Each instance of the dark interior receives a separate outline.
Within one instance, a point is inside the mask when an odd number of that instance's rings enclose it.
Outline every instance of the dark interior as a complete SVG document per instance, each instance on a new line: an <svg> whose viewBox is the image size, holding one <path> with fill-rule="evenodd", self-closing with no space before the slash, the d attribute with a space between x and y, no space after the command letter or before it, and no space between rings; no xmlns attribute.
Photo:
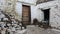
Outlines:
<svg viewBox="0 0 60 34"><path fill-rule="evenodd" d="M45 9L47 10L44 10L44 21L50 20L49 19L49 9Z"/></svg>
<svg viewBox="0 0 60 34"><path fill-rule="evenodd" d="M50 13L50 9L45 9L44 11L43 9L44 15L44 21L47 21L48 25L49 23Z"/></svg>

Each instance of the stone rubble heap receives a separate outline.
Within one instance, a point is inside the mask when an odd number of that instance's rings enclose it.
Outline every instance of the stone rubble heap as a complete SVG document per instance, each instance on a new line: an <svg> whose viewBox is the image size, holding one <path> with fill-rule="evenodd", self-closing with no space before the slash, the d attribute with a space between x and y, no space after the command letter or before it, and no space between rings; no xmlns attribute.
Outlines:
<svg viewBox="0 0 60 34"><path fill-rule="evenodd" d="M12 18L12 15L9 15L0 10L0 34L17 34L18 31L21 30L19 31L25 30L25 28L21 22L17 19L16 20L13 16Z"/></svg>

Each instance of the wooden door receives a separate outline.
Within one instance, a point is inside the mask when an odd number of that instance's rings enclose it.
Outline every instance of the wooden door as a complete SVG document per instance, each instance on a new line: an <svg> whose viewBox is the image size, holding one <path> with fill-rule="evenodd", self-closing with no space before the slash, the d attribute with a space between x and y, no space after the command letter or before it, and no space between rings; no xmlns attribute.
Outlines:
<svg viewBox="0 0 60 34"><path fill-rule="evenodd" d="M29 17L31 17L30 14L30 7L25 5L23 5L22 8L22 20L23 24L27 25L31 23L30 22L31 18Z"/></svg>

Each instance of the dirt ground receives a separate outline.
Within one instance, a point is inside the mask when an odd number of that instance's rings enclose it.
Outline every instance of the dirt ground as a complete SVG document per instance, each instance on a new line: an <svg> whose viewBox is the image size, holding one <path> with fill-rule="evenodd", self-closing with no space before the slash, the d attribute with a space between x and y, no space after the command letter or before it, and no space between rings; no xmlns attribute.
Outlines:
<svg viewBox="0 0 60 34"><path fill-rule="evenodd" d="M52 29L45 29L32 25L28 26L27 27L27 34L60 34L60 32L56 30Z"/></svg>

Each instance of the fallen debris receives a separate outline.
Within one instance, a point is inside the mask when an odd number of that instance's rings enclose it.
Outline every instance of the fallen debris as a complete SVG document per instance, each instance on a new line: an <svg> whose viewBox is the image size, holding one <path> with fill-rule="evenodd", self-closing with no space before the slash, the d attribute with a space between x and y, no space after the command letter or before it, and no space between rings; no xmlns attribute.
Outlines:
<svg viewBox="0 0 60 34"><path fill-rule="evenodd" d="M26 31L24 26L22 25L21 20L20 22L17 18L16 20L14 16L2 11L0 11L0 33L2 34L12 34L13 32L13 34L17 32L17 34L19 29L22 33L25 33L21 31ZM4 32L5 33L3 33L3 32Z"/></svg>

